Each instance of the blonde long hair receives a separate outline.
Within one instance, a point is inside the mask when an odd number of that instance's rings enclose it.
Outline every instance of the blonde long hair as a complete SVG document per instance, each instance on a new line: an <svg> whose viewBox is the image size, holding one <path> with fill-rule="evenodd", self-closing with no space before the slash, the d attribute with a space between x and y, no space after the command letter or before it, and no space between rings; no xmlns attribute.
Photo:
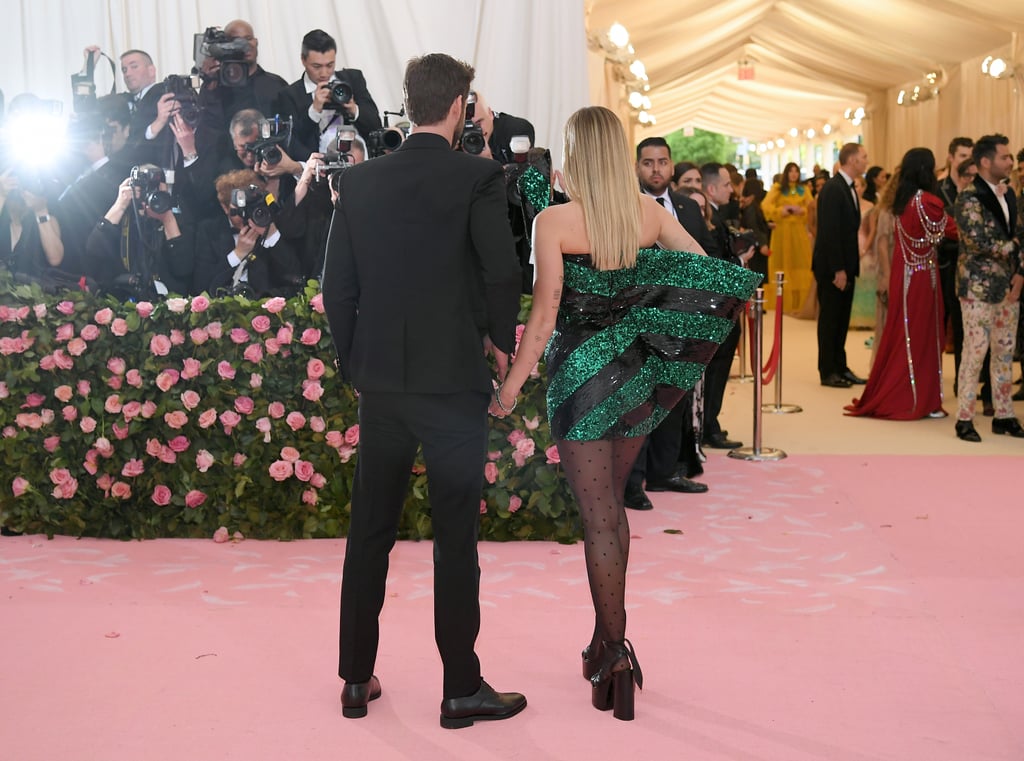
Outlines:
<svg viewBox="0 0 1024 761"><path fill-rule="evenodd" d="M596 106L582 108L574 113L567 122L564 135L564 175L568 196L582 205L586 231L590 242L592 264L598 271L634 267L639 246L642 220L640 193L625 131L617 116L607 108Z"/></svg>

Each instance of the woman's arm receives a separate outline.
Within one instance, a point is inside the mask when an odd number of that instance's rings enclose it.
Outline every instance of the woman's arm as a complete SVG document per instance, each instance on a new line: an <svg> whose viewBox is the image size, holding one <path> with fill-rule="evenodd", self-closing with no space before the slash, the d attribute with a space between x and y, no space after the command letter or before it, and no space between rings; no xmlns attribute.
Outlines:
<svg viewBox="0 0 1024 761"><path fill-rule="evenodd" d="M522 386L541 357L554 330L561 298L564 278L560 233L557 217L559 213L558 207L550 207L536 216L533 227L533 240L536 278L534 283L532 308L513 363L490 405L490 413L502 418L511 411Z"/></svg>

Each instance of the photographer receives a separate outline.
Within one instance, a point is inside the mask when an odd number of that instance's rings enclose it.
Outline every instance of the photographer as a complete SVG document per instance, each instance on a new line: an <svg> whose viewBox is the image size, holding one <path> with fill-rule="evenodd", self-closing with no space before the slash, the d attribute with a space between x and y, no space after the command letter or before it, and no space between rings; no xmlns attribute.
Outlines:
<svg viewBox="0 0 1024 761"><path fill-rule="evenodd" d="M216 182L217 195L224 217L204 220L199 224L196 235L194 288L197 293L246 295L252 298L270 295L290 295L295 293L304 281L300 264L292 249L275 225L276 205L268 195L265 182L253 170L239 170L220 176Z"/></svg>
<svg viewBox="0 0 1024 761"><path fill-rule="evenodd" d="M97 280L102 289L126 299L147 299L174 293L185 295L190 293L193 264L191 249L171 208L172 203L162 171L158 166L146 164L133 167L130 176L120 184L117 199L90 234L86 244L85 273Z"/></svg>
<svg viewBox="0 0 1024 761"><path fill-rule="evenodd" d="M163 87L156 86L156 69L149 54L140 50L129 50L120 56L122 76L128 93L126 98L131 112L128 141L118 157L121 162L131 166L151 163L160 166L170 166L173 138L165 128L177 107L173 94L165 92Z"/></svg>
<svg viewBox="0 0 1024 761"><path fill-rule="evenodd" d="M476 104L472 121L482 130L492 157L503 164L509 164L515 159L511 147L511 139L522 134L529 138L530 147L535 146L535 131L533 126L528 120L508 114L493 111L480 92L476 91Z"/></svg>
<svg viewBox="0 0 1024 761"><path fill-rule="evenodd" d="M324 31L317 29L306 34L302 40L301 56L304 72L302 78L291 84L279 93L274 110L283 116L291 116L294 126L293 138L290 148L295 158L304 161L312 152L323 152L334 138L339 128L347 123L353 125L364 140L368 140L371 133L382 128L379 111L367 88L364 76L360 70L347 68L336 70L336 44L334 39Z"/></svg>
<svg viewBox="0 0 1024 761"><path fill-rule="evenodd" d="M0 174L0 265L7 267L13 273L20 273L37 280L47 267L59 267L63 259L64 251L59 224L48 212L46 198L39 188L35 188L36 192L20 187L20 181L11 169Z"/></svg>

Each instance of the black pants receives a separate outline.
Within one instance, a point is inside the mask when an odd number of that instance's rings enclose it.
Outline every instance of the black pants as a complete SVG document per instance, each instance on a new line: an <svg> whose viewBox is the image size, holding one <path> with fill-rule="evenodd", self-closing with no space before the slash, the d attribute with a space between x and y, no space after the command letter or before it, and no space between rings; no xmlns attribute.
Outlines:
<svg viewBox="0 0 1024 761"><path fill-rule="evenodd" d="M848 368L845 346L851 315L855 283L855 278L848 278L846 290L841 291L829 280L823 282L821 278L816 277L819 303L819 313L817 325L818 357L818 367L821 381L832 375L842 375Z"/></svg>
<svg viewBox="0 0 1024 761"><path fill-rule="evenodd" d="M705 375L704 420L704 427L703 436L705 440L712 436L718 435L722 430L718 419L723 403L725 391L731 371L732 364L737 348L740 336L740 325L735 324L729 334L719 347L708 366Z"/></svg>
<svg viewBox="0 0 1024 761"><path fill-rule="evenodd" d="M422 444L428 479L434 537L434 616L435 638L444 668L443 698L461 697L475 693L480 686L480 666L474 647L480 624L477 538L488 429L486 411L489 396L479 391L446 394L362 393L359 405L360 437L352 496L352 518L346 549L341 595L339 675L348 682L364 682L373 674L379 640L379 615L384 602L389 553L393 546L418 444Z"/></svg>

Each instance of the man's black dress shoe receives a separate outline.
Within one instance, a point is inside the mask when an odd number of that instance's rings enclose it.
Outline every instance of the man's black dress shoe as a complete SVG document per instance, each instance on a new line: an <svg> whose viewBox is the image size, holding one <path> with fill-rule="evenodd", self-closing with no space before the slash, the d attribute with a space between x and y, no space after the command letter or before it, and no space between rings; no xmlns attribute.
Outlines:
<svg viewBox="0 0 1024 761"><path fill-rule="evenodd" d="M724 432L719 432L705 437L702 443L707 447L715 449L736 449L742 447L742 442L729 440Z"/></svg>
<svg viewBox="0 0 1024 761"><path fill-rule="evenodd" d="M1017 438L1024 438L1024 430L1017 418L994 418L992 422L992 433L999 435L1005 434Z"/></svg>
<svg viewBox="0 0 1024 761"><path fill-rule="evenodd" d="M840 377L844 379L853 385L865 385L868 380L861 378L848 369L847 369L840 374Z"/></svg>
<svg viewBox="0 0 1024 761"><path fill-rule="evenodd" d="M974 426L972 421L968 420L966 421L958 420L955 425L956 434L959 439L971 442L980 442L981 438Z"/></svg>
<svg viewBox="0 0 1024 761"><path fill-rule="evenodd" d="M459 698L449 698L442 701L441 706L440 723L441 727L451 729L469 727L476 721L508 719L521 711L528 705L526 699L522 694L513 692L499 693L482 680L480 688L472 695Z"/></svg>
<svg viewBox="0 0 1024 761"><path fill-rule="evenodd" d="M645 490L655 492L671 491L685 493L700 493L707 492L708 488L707 484L694 481L680 475L673 475L672 477L657 481L648 481Z"/></svg>
<svg viewBox="0 0 1024 761"><path fill-rule="evenodd" d="M379 680L376 676L371 676L370 680L360 683L346 682L341 693L342 713L345 718L361 718L366 716L368 711L367 706L368 702L377 699L381 696L381 686Z"/></svg>
<svg viewBox="0 0 1024 761"><path fill-rule="evenodd" d="M642 488L632 486L627 483L624 499L624 503L626 508L637 510L653 510L653 505Z"/></svg>
<svg viewBox="0 0 1024 761"><path fill-rule="evenodd" d="M840 388L848 388L853 384L844 377L838 374L832 374L821 379L821 386Z"/></svg>

